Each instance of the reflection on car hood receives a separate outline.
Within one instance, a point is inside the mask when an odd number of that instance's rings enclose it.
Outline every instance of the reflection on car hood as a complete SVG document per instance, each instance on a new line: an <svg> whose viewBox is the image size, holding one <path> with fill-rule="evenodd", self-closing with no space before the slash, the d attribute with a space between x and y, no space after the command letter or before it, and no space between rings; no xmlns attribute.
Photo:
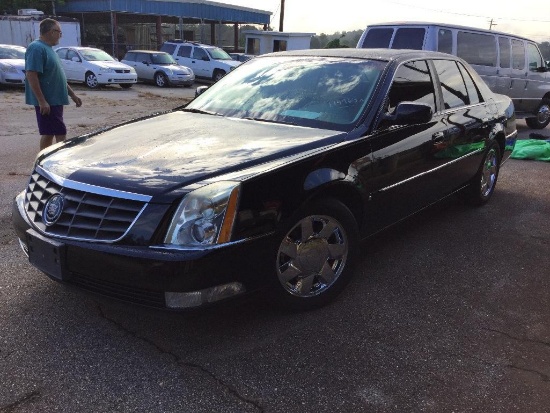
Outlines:
<svg viewBox="0 0 550 413"><path fill-rule="evenodd" d="M212 115L196 114L176 111L140 121L126 124L85 139L79 138L67 142L40 161L40 165L46 170L60 177L88 184L155 196L206 179L251 168L273 160L335 143L343 139L343 132L220 117Z"/></svg>
<svg viewBox="0 0 550 413"><path fill-rule="evenodd" d="M103 68L116 69L123 69L127 70L131 68L127 65L123 63L115 61L108 61L110 62L104 61L91 61L87 62Z"/></svg>
<svg viewBox="0 0 550 413"><path fill-rule="evenodd" d="M0 62L3 63L8 64L20 70L24 70L25 67L25 63L24 59L0 59Z"/></svg>
<svg viewBox="0 0 550 413"><path fill-rule="evenodd" d="M193 72L188 67L184 66L169 64L157 64L157 65L165 67L170 68L174 74L190 74Z"/></svg>

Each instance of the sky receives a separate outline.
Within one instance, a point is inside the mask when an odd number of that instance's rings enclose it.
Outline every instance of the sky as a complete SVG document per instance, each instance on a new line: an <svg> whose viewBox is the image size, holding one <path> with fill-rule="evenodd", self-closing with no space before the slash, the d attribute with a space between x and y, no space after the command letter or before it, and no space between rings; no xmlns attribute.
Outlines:
<svg viewBox="0 0 550 413"><path fill-rule="evenodd" d="M395 21L425 21L455 24L480 28L489 29L492 21L492 29L495 30L524 36L537 42L550 41L550 4L539 0L498 0L462 0L454 2L429 0L376 0L369 2L356 0L285 0L283 28L285 32L299 32L332 34L336 32L363 30L368 24ZM218 2L242 6L272 12L270 25L275 31L279 31L279 25L281 0L214 0Z"/></svg>

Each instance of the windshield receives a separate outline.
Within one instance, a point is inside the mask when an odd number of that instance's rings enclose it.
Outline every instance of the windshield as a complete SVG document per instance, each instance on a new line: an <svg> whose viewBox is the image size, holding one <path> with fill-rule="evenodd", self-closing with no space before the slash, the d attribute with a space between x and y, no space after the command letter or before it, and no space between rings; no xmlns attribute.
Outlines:
<svg viewBox="0 0 550 413"><path fill-rule="evenodd" d="M211 48L206 48L207 52L208 52L212 59L223 60L233 60L229 54L222 49L220 48L215 47Z"/></svg>
<svg viewBox="0 0 550 413"><path fill-rule="evenodd" d="M186 109L226 116L340 130L348 130L356 123L368 104L375 86L387 62L353 59L309 57L286 57L269 57L253 59L227 75L190 103Z"/></svg>
<svg viewBox="0 0 550 413"><path fill-rule="evenodd" d="M176 64L176 61L173 59L174 58L166 53L156 53L151 55L151 59L152 63L156 64L165 65Z"/></svg>
<svg viewBox="0 0 550 413"><path fill-rule="evenodd" d="M108 54L102 50L98 49L86 49L82 50L82 48L80 51L84 59L88 61L114 61L115 59Z"/></svg>
<svg viewBox="0 0 550 413"><path fill-rule="evenodd" d="M23 48L11 47L0 47L0 59L24 59L25 57L25 49Z"/></svg>

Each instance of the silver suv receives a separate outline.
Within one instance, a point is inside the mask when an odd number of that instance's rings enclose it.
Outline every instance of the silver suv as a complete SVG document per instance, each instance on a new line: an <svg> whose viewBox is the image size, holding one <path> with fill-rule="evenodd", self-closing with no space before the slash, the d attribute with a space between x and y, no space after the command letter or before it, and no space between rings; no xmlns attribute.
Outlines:
<svg viewBox="0 0 550 413"><path fill-rule="evenodd" d="M173 85L182 85L186 87L192 86L196 77L190 68L179 65L169 54L163 52L146 50L133 50L127 52L121 62L134 68L140 81L153 81L158 87L165 87Z"/></svg>
<svg viewBox="0 0 550 413"><path fill-rule="evenodd" d="M172 41L164 42L160 50L169 54L181 65L186 66L192 69L196 77L204 78L217 81L230 71L242 63L234 60L229 55L229 54L219 47L193 42L178 41Z"/></svg>

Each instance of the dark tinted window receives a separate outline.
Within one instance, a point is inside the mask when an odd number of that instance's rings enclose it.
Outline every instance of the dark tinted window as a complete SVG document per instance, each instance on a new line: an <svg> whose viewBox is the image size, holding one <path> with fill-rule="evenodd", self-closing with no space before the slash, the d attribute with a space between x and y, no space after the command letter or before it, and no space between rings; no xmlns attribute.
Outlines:
<svg viewBox="0 0 550 413"><path fill-rule="evenodd" d="M127 52L123 59L124 60L131 61L135 61L136 59L136 54L133 52Z"/></svg>
<svg viewBox="0 0 550 413"><path fill-rule="evenodd" d="M362 45L362 48L389 48L392 35L393 35L393 28L375 28L368 30L365 38Z"/></svg>
<svg viewBox="0 0 550 413"><path fill-rule="evenodd" d="M438 51L451 54L452 52L452 34L451 30L445 29L439 29L438 32Z"/></svg>
<svg viewBox="0 0 550 413"><path fill-rule="evenodd" d="M208 59L208 56L205 50L199 47L195 47L193 52L193 56L191 56L195 59L201 60L203 57L207 57Z"/></svg>
<svg viewBox="0 0 550 413"><path fill-rule="evenodd" d="M483 100L477 87L470 74L466 68L459 62L458 65L466 86L469 102L471 104L476 104Z"/></svg>
<svg viewBox="0 0 550 413"><path fill-rule="evenodd" d="M392 49L409 49L422 50L424 41L425 33L425 29L421 28L399 28L396 32L392 45Z"/></svg>
<svg viewBox="0 0 550 413"><path fill-rule="evenodd" d="M146 53L137 53L136 60L136 61L141 62L151 63L151 58L150 54Z"/></svg>
<svg viewBox="0 0 550 413"><path fill-rule="evenodd" d="M457 37L457 55L471 64L489 66L496 66L496 60L497 54L495 36L491 35L459 31Z"/></svg>
<svg viewBox="0 0 550 413"><path fill-rule="evenodd" d="M186 46L182 45L178 50L177 56L189 58L191 55L192 46Z"/></svg>
<svg viewBox="0 0 550 413"><path fill-rule="evenodd" d="M512 68L518 70L523 70L525 67L525 50L523 41L512 39Z"/></svg>
<svg viewBox="0 0 550 413"><path fill-rule="evenodd" d="M499 51L500 55L499 62L501 68L510 68L511 56L511 50L510 39L505 37L498 37Z"/></svg>
<svg viewBox="0 0 550 413"><path fill-rule="evenodd" d="M161 46L160 50L167 53L172 54L174 53L176 46L175 44L165 43Z"/></svg>
<svg viewBox="0 0 550 413"><path fill-rule="evenodd" d="M434 60L434 64L441 84L444 108L448 109L467 105L470 103L464 78L455 61L443 60Z"/></svg>
<svg viewBox="0 0 550 413"><path fill-rule="evenodd" d="M405 101L429 104L435 112L435 92L431 76L426 61L422 60L418 61L408 62L399 67L394 77L393 83L388 95L389 101L389 113L394 110L398 103Z"/></svg>

